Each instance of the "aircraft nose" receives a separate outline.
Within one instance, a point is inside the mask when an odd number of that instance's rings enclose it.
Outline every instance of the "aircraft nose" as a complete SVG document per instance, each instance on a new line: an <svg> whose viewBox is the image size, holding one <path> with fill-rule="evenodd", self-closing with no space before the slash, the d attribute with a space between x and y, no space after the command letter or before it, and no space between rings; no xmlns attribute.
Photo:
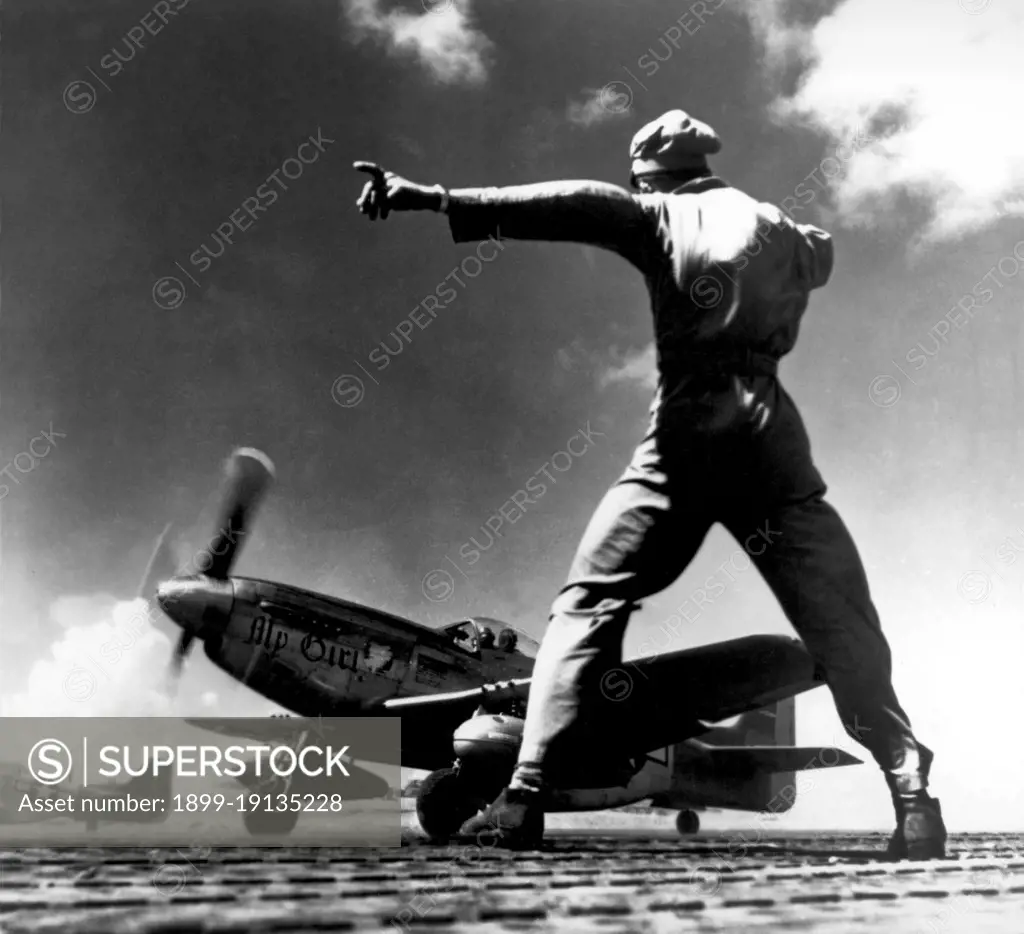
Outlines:
<svg viewBox="0 0 1024 934"><path fill-rule="evenodd" d="M179 578L164 582L157 588L157 601L164 612L178 625L195 637L202 638L207 634L225 627L230 619L234 601L234 589L230 580L218 580L202 577L190 578Z"/></svg>

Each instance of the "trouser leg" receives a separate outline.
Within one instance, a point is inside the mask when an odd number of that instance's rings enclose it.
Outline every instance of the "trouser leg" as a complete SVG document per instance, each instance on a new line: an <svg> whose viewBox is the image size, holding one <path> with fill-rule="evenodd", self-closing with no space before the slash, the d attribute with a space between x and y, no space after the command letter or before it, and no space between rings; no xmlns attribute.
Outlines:
<svg viewBox="0 0 1024 934"><path fill-rule="evenodd" d="M816 662L823 667L842 722L848 733L871 752L895 793L906 794L927 788L927 773L933 754L918 742L893 689L890 649L871 598L864 568L852 538L837 512L819 494L778 508L763 517L746 516L745 521L729 523L730 531L741 540L755 530L753 526L761 517L767 523L770 542L759 555L752 551L753 559Z"/></svg>
<svg viewBox="0 0 1024 934"><path fill-rule="evenodd" d="M586 716L615 698L611 680L620 675L623 636L629 617L643 599L668 587L693 559L711 524L700 509L673 499L664 466L648 438L625 476L607 493L590 522L572 564L567 583L555 600L533 673L519 761L513 783L515 787L540 787L546 784L560 784L558 773L579 768L582 751L571 740L583 730L581 704Z"/></svg>

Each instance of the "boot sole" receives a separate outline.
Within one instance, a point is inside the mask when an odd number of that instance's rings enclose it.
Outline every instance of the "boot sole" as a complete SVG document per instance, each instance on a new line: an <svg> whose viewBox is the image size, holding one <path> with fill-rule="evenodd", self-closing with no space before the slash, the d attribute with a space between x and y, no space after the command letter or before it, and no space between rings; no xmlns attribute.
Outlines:
<svg viewBox="0 0 1024 934"><path fill-rule="evenodd" d="M906 854L903 858L910 861L926 861L946 858L945 847L945 843L937 841L922 841L915 844L908 844L905 849Z"/></svg>

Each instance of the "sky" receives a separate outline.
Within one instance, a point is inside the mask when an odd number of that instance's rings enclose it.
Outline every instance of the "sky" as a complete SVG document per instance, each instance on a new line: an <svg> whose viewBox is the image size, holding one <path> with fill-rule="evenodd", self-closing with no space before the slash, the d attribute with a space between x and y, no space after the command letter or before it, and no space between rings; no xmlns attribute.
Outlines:
<svg viewBox="0 0 1024 934"><path fill-rule="evenodd" d="M353 207L362 182L350 163L367 158L424 183L461 187L586 177L625 184L631 134L664 111L681 106L715 127L725 144L712 165L729 182L833 233L837 263L829 287L815 295L780 377L803 412L831 498L856 537L894 656L896 688L922 740L937 753L931 780L952 830L1024 830L1017 778L1024 764L1015 721L1024 648L1024 443L1019 425L1024 274L1024 137L1019 132L1024 8L1010 0L707 0L687 3L509 0L282 0L56 3L7 4L0 159L5 203L0 331L0 708L6 715L195 711L261 715L273 708L192 652L177 699L159 689L174 633L132 600L158 532L173 520L175 547L186 556L210 536L223 460L236 445L255 445L274 459L278 478L236 572L324 591L436 626L474 614L500 618L538 637L586 521L643 436L654 379L651 318L641 277L613 254L568 244L453 245L442 218L407 214L371 226ZM764 583L734 555L739 546L717 528L690 570L635 615L624 647L628 656L790 628ZM818 775L781 826L886 829L893 818L885 787L872 764ZM824 688L797 700L797 741L852 749ZM485 523L546 467L554 482L469 564L472 541L489 542ZM665 621L713 574L725 589L684 632L669 636ZM444 305L433 320L414 311L431 294ZM98 651L113 639L123 648L111 664Z"/></svg>

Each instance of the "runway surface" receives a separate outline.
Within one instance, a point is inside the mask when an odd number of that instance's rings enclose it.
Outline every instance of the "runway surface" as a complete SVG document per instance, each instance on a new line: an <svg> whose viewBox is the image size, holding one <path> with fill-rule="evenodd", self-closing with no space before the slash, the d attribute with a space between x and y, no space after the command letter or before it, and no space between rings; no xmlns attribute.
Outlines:
<svg viewBox="0 0 1024 934"><path fill-rule="evenodd" d="M0 852L0 931L40 934L188 934L198 932L422 931L485 934L516 932L646 932L774 930L835 932L880 930L976 934L1024 930L1024 834L953 835L946 861L925 863L882 862L884 835L749 835L745 845L735 833L684 839L662 835L554 833L544 851L514 854L473 846L429 846L412 838L400 848L373 851L279 848L214 850L29 850Z"/></svg>

